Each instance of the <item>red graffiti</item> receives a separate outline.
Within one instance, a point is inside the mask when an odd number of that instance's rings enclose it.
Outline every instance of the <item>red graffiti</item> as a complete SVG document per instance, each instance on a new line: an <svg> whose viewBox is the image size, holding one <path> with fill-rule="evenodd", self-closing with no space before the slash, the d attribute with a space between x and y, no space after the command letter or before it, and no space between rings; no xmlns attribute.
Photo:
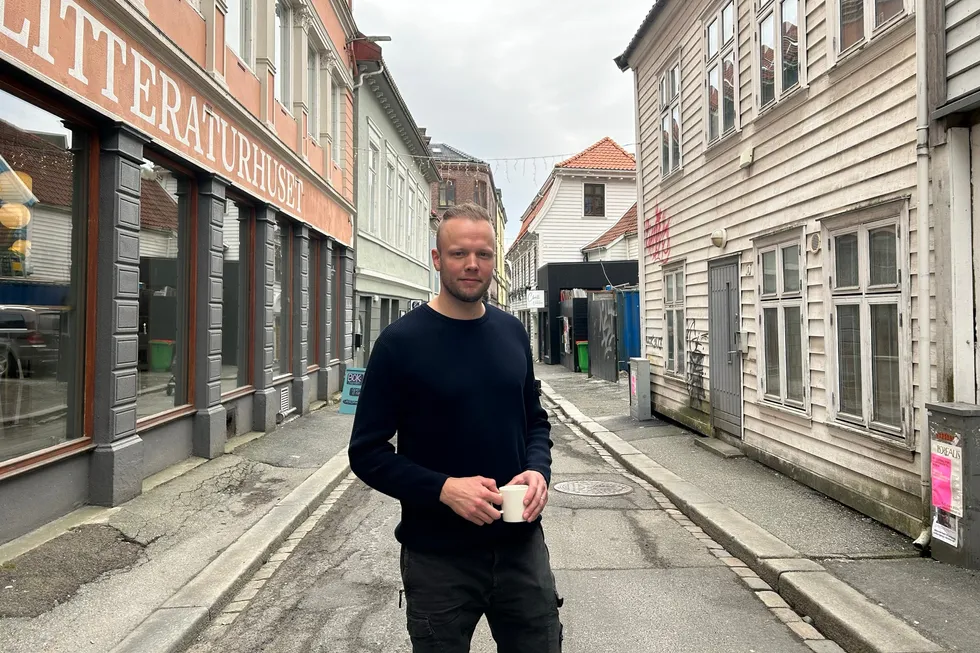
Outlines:
<svg viewBox="0 0 980 653"><path fill-rule="evenodd" d="M657 207L651 223L651 218L645 220L644 228L645 236L645 246L646 252L653 262L666 262L670 256L670 220L666 213Z"/></svg>

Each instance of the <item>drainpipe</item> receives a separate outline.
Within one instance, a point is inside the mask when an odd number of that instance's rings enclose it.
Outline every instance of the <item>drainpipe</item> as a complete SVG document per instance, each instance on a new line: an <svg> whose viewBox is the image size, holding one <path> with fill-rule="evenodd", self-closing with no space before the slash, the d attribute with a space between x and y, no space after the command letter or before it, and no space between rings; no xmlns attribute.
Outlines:
<svg viewBox="0 0 980 653"><path fill-rule="evenodd" d="M929 241L930 214L929 191L929 118L928 114L926 0L916 0L915 8L917 126L916 131L917 179L918 257L919 341L920 427L919 446L923 529L914 545L923 550L927 549L931 536L931 451L926 404L931 398L931 364L930 355L931 343Z"/></svg>

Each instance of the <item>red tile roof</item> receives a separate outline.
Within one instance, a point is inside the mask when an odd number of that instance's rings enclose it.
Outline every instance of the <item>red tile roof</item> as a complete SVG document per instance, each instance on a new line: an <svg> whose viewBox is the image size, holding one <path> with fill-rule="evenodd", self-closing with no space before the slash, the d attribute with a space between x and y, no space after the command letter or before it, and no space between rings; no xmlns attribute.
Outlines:
<svg viewBox="0 0 980 653"><path fill-rule="evenodd" d="M638 234L637 209L637 204L635 204L624 214L620 220L593 242L582 248L582 251L590 250L608 246L621 236Z"/></svg>
<svg viewBox="0 0 980 653"><path fill-rule="evenodd" d="M163 231L176 231L178 227L178 205L174 198L155 180L141 179L140 206L140 221L141 229L147 229Z"/></svg>
<svg viewBox="0 0 980 653"><path fill-rule="evenodd" d="M570 169L621 170L636 170L636 162L634 156L627 152L609 137L605 137L582 152L556 165L555 168Z"/></svg>
<svg viewBox="0 0 980 653"><path fill-rule="evenodd" d="M512 249L527 233L530 224L539 213L548 195L553 184L553 178L549 177L545 184L539 192L534 202L529 208L522 219L522 223L520 231L511 246Z"/></svg>

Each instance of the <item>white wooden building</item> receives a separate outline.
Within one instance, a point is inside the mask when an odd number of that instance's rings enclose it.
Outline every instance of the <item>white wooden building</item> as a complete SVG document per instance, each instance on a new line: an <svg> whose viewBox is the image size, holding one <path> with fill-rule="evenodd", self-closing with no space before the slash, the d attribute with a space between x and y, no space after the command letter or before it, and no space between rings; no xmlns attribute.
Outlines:
<svg viewBox="0 0 980 653"><path fill-rule="evenodd" d="M638 260L639 242L637 220L637 206L635 202L619 221L596 239L583 247L582 251L585 261Z"/></svg>
<svg viewBox="0 0 980 653"><path fill-rule="evenodd" d="M919 442L923 401L936 395L920 387L916 146L916 42L912 3L901 0L658 0L616 64L632 71L635 85L638 159L642 331L651 368L654 409L700 432L729 440L750 455L905 533L918 534L922 526Z"/></svg>
<svg viewBox="0 0 980 653"><path fill-rule="evenodd" d="M528 292L537 289L537 270L545 264L563 262L580 262L584 260L582 248L595 240L616 224L636 201L635 158L607 136L575 156L556 165L522 217L521 230L505 256L512 267L513 280L510 298L512 312L522 320L531 338L533 353L537 356L539 344L539 329L537 312L527 307Z"/></svg>

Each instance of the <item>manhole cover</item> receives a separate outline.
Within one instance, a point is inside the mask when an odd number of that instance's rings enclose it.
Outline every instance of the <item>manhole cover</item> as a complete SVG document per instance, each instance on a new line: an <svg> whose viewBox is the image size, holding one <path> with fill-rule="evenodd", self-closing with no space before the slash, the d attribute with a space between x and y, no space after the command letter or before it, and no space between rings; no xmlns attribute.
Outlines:
<svg viewBox="0 0 980 653"><path fill-rule="evenodd" d="M584 480L580 481L568 481L555 484L554 489L560 492L568 494L584 496L613 496L626 494L632 491L632 488L626 485L618 483L605 481Z"/></svg>

